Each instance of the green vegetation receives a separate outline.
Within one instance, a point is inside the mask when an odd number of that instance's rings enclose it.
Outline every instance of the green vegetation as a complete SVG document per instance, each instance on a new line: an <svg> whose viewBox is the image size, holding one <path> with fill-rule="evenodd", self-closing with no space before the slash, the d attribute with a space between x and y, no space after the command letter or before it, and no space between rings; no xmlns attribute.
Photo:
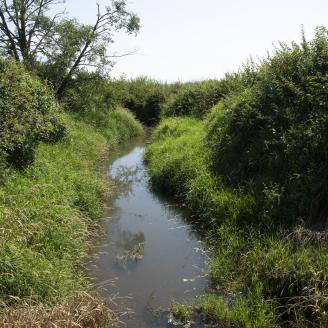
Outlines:
<svg viewBox="0 0 328 328"><path fill-rule="evenodd" d="M224 93L220 81L213 80L203 82L186 85L182 88L180 92L171 95L169 99L163 104L162 115L163 117L174 116L178 116L191 115L198 118L202 118L212 106L218 102L222 97Z"/></svg>
<svg viewBox="0 0 328 328"><path fill-rule="evenodd" d="M13 62L0 59L0 97L1 101L0 110L1 121L2 121L0 132L0 153L5 161L20 168L25 167L33 161L34 154L34 150L38 143L42 141L47 142L54 142L65 136L65 126L60 122L59 113L59 107L53 96L45 86L38 80L33 78L21 67Z"/></svg>
<svg viewBox="0 0 328 328"><path fill-rule="evenodd" d="M0 159L1 173L0 196L0 321L3 325L19 324L28 319L32 326L37 326L44 321L52 325L61 321L82 323L86 327L95 327L102 322L114 318L109 309L98 300L86 294L90 289L90 283L83 271L83 261L103 212L103 196L108 187L103 172L107 154L121 143L143 133L143 129L130 112L119 107L87 108L83 111L68 113L63 112L49 87L43 82L33 77L16 62L0 60L0 112L1 116L0 135Z"/></svg>
<svg viewBox="0 0 328 328"><path fill-rule="evenodd" d="M14 296L48 304L71 294L77 290L87 289L87 281L80 268L83 255L87 250L92 232L103 211L102 196L106 186L100 169L108 151L108 146L114 148L118 143L133 137L141 128L134 122L135 130L131 129L132 118L119 109L108 116L109 125L116 127L107 131L106 137L87 124L80 122L65 114L61 115L69 132L67 137L53 145L40 144L36 151L35 163L23 171L18 171L13 168L9 169L6 183L0 189L1 204L0 213L1 240L0 263L0 292L2 301L9 304L16 300Z"/></svg>
<svg viewBox="0 0 328 328"><path fill-rule="evenodd" d="M75 18L69 18L61 12L64 8L59 9L60 13L55 13L56 7L66 1L48 0L10 1L0 0L0 43L2 55L15 61L45 80L51 81L58 97L62 98L79 73L85 72L88 67L92 67L97 73L103 75L113 63L108 53L108 45L114 42L115 33L120 31L130 34L138 33L140 26L140 20L138 16L128 10L126 0L111 0L103 7L95 3L95 21L93 25L82 24Z"/></svg>
<svg viewBox="0 0 328 328"><path fill-rule="evenodd" d="M171 92L167 100L161 104L161 118L166 118L172 116L191 116L200 119L204 118L215 104L229 94L237 92L243 89L251 83L252 83L256 75L255 69L252 63L248 63L244 68L244 71L237 74L226 74L224 78L220 80L210 80L192 83L187 83L180 86L175 92Z"/></svg>
<svg viewBox="0 0 328 328"><path fill-rule="evenodd" d="M163 116L185 116L167 118L155 129L153 142L147 149L146 158L154 186L180 199L197 214L206 230L208 243L214 254L210 270L212 292L199 298L188 309L174 305L172 309L173 315L187 322L197 315L207 323L215 326L238 327L326 327L328 323L328 250L326 226L327 209L325 200L327 196L326 167L328 153L327 146L327 115L328 31L324 28L318 28L314 39L309 42L304 39L302 44L281 45L274 54L258 65L248 64L240 73L225 78L215 85L226 84L231 86L217 98L219 102L208 110L213 98L188 103L190 94L202 94L210 82L189 86L173 97L182 101L169 101L161 107L170 109Z"/></svg>
<svg viewBox="0 0 328 328"><path fill-rule="evenodd" d="M170 95L178 91L181 87L180 83L170 84L163 84L145 77L141 77L134 80L130 80L126 81L122 80L115 83L121 86L125 89L125 95L121 99L122 105L134 113L139 120L150 126L157 124L160 119L160 114L162 106Z"/></svg>
<svg viewBox="0 0 328 328"><path fill-rule="evenodd" d="M119 106L127 109L133 113L139 121L148 126L152 126L159 122L162 106L170 95L179 91L182 85L178 83L172 84L163 84L145 77L141 77L133 80L117 79L110 79L94 73L81 72L67 90L62 100L65 107L68 111L77 113L94 112L102 111Z"/></svg>
<svg viewBox="0 0 328 328"><path fill-rule="evenodd" d="M199 318L211 326L252 328L283 327L301 328L308 327L328 327L328 235L327 231L328 95L328 29L318 27L314 40L290 45L280 44L273 54L257 64L250 62L237 73L226 75L223 79L183 84L165 84L143 77L133 80L112 80L105 74L110 60L105 51L117 30L135 34L139 29L139 18L127 10L125 0L114 1L102 12L100 6L94 26L79 24L77 20L49 16L58 1L14 1L9 5L1 0L0 28L2 55L0 66L0 314L3 325L10 325L15 320L37 326L45 322L56 327L62 325L61 319L85 327L96 327L113 316L108 308L86 293L91 289L83 270L83 261L103 211L103 195L107 187L102 171L106 155L122 142L144 132L134 115L147 126L159 123L153 134L153 140L145 155L154 186L184 202L198 217L213 255L210 272L212 286L208 293L196 299L192 305L172 304L172 321L188 323ZM135 251L136 259L142 255L143 244L139 244ZM91 73L86 67L95 68Z"/></svg>
<svg viewBox="0 0 328 328"><path fill-rule="evenodd" d="M77 19L54 15L54 6L63 2L54 0L0 1L0 44L1 48L0 69L0 303L0 326L63 327L96 327L113 321L113 314L102 301L89 295L90 283L83 270L83 262L103 212L103 196L108 187L103 172L107 154L121 143L143 133L143 128L128 110L121 108L127 95L121 96L119 82L111 82L106 74L111 63L107 50L116 32L137 33L140 27L138 16L128 10L125 0L113 0L102 9L99 5L94 25L80 24ZM91 73L87 67L93 68Z"/></svg>

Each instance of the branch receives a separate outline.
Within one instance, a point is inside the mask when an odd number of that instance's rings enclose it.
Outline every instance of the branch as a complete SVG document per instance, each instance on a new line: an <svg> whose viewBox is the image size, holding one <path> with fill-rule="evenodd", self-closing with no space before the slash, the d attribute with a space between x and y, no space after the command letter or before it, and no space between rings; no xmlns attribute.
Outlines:
<svg viewBox="0 0 328 328"><path fill-rule="evenodd" d="M19 29L19 23L18 25L17 14L15 18L14 18L10 12L9 8L8 7L7 2L8 1L4 0L5 11L9 18L11 22L13 22L17 29Z"/></svg>
<svg viewBox="0 0 328 328"><path fill-rule="evenodd" d="M47 31L43 33L42 34L43 30L37 31L41 33L39 42L36 44L34 50L30 52L32 56L35 56L37 50L48 35L49 35L53 28L58 17L62 15L62 13L57 13L52 19L50 23L50 25ZM35 34L37 27L37 25L36 25L32 28L34 28L34 31L31 30L28 42L29 43L29 47L31 47L31 43L32 41L33 35L36 36Z"/></svg>
<svg viewBox="0 0 328 328"><path fill-rule="evenodd" d="M120 58L133 55L137 54L138 50L136 49L127 53L125 53L118 55L109 55L105 57L107 58Z"/></svg>
<svg viewBox="0 0 328 328"><path fill-rule="evenodd" d="M20 60L20 59L16 46L16 44L12 36L12 34L7 24L6 19L2 10L0 8L0 17L2 24L2 30L4 33L8 38L11 46L11 50L15 58L15 60L19 62Z"/></svg>
<svg viewBox="0 0 328 328"><path fill-rule="evenodd" d="M37 12L37 15L33 26L29 33L28 41L28 45L30 46L33 35L39 22L38 20L42 12L43 7L44 3L44 0L41 0L40 3L39 7L34 11Z"/></svg>

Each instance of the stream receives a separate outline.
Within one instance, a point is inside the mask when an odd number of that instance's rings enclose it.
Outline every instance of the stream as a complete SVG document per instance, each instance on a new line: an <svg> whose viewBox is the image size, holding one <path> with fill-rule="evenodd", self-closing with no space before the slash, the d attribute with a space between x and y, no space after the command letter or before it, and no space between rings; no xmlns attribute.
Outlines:
<svg viewBox="0 0 328 328"><path fill-rule="evenodd" d="M117 189L107 204L106 217L102 224L103 234L93 251L87 267L88 273L101 295L111 308L122 314L120 319L123 323L123 327L132 328L136 327L145 328L162 328L173 327L168 322L168 310L172 301L187 302L203 292L207 285L207 279L204 273L206 265L206 258L200 236L188 222L188 212L175 205L173 201L152 190L149 178L143 160L143 154L146 144L145 138L138 138L129 144L121 146L110 159L108 174L109 179L114 181Z"/></svg>

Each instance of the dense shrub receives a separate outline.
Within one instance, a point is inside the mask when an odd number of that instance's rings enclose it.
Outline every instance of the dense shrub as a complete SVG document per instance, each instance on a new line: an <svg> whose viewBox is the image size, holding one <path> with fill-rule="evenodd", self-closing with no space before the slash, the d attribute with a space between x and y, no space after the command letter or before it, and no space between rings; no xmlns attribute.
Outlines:
<svg viewBox="0 0 328 328"><path fill-rule="evenodd" d="M221 99L228 94L243 88L245 83L250 83L249 78L254 74L252 66L247 66L249 73L227 74L223 80L211 80L200 82L186 84L177 92L172 94L162 106L162 110L161 114L163 117L176 116L192 116L198 118L203 118L214 105Z"/></svg>
<svg viewBox="0 0 328 328"><path fill-rule="evenodd" d="M94 117L98 112L100 116L114 108L119 107L123 107L131 111L139 121L149 126L156 124L159 120L160 110L161 106L172 92L174 92L179 88L179 84L166 84L155 81L145 77L141 77L133 80L128 80L122 79L112 80L93 73L88 73L84 72L79 74L67 90L63 99L63 103L66 109L71 112L89 115L91 112Z"/></svg>
<svg viewBox="0 0 328 328"><path fill-rule="evenodd" d="M136 116L139 120L147 125L153 125L159 122L160 117L160 113L162 104L166 101L170 94L174 94L182 86L178 83L174 84L168 84L162 83L149 79L145 77L141 77L134 80L124 81L127 89L127 93L124 99L122 99L122 105L132 111Z"/></svg>
<svg viewBox="0 0 328 328"><path fill-rule="evenodd" d="M203 123L193 118L170 118L163 121L160 124L155 130L153 136L153 142L146 150L145 157L148 162L148 168L154 186L161 189L185 202L187 206L193 210L202 219L200 223L205 226L214 228L227 219L236 220L243 220L249 217L253 207L253 199L247 195L239 195L223 185L220 177L214 174L210 170L210 164L209 150L203 145L205 134Z"/></svg>
<svg viewBox="0 0 328 328"><path fill-rule="evenodd" d="M304 41L301 45L294 44L290 47L283 45L275 51L273 56L264 61L258 72L257 82L242 92L231 96L221 102L213 111L208 120L207 140L212 151L215 171L225 178L226 183L233 188L242 187L253 191L257 196L262 215L276 216L282 220L301 218L308 220L325 221L328 213L326 200L328 196L327 179L328 139L328 92L328 33L326 29L319 28L313 41L309 42Z"/></svg>
<svg viewBox="0 0 328 328"><path fill-rule="evenodd" d="M176 94L171 95L167 102L163 106L162 115L163 117L174 116L184 116L189 115L200 118L204 116L206 113L222 96L219 90L220 81L216 81L212 80L214 81L209 81L190 84L181 89L181 91Z"/></svg>
<svg viewBox="0 0 328 328"><path fill-rule="evenodd" d="M120 104L125 97L127 92L124 83L119 83L122 81L116 81L114 82L96 73L82 72L77 75L77 77L71 83L66 92L62 100L62 102L66 110L70 112L83 114L90 112L106 112Z"/></svg>
<svg viewBox="0 0 328 328"><path fill-rule="evenodd" d="M64 136L65 132L65 128L58 116L59 109L50 89L45 86L42 82L30 76L24 69L13 62L0 60L0 115L1 119L0 132L0 149L1 157L5 157L8 162L18 167L24 167L32 162L34 157L34 150L36 146L40 141L49 142L55 142Z"/></svg>

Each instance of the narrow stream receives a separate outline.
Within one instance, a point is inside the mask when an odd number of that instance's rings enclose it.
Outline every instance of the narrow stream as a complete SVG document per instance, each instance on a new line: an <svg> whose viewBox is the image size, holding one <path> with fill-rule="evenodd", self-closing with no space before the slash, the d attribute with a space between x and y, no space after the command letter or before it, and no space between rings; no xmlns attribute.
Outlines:
<svg viewBox="0 0 328 328"><path fill-rule="evenodd" d="M143 161L143 153L145 146L145 139L136 139L134 143L120 148L111 162L108 172L109 177L117 182L118 188L113 200L108 203L107 217L103 224L104 235L95 249L88 266L89 275L105 300L114 299L116 311L127 314L121 317L125 327L156 328L169 327L167 314L158 315L159 309L167 310L173 300L178 301L187 301L203 292L206 287L207 281L204 275L205 257L199 235L188 222L188 214L160 195L152 191L147 173ZM110 302L111 307L115 306Z"/></svg>

